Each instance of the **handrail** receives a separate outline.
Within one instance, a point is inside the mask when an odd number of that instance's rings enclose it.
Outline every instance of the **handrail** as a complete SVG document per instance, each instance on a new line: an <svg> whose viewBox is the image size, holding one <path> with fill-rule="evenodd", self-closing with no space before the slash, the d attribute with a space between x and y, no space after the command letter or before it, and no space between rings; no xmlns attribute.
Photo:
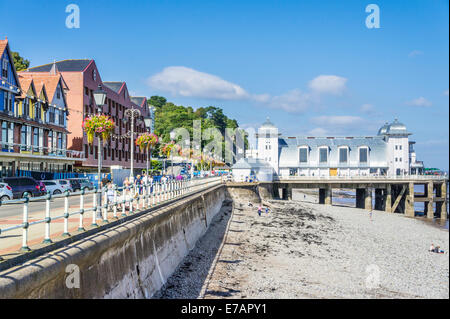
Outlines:
<svg viewBox="0 0 450 319"><path fill-rule="evenodd" d="M20 224L0 229L0 234L22 228L22 246L21 251L26 252L30 251L28 244L28 231L29 227L44 223L46 223L45 227L43 244L48 244L52 243L51 232L51 223L56 220L63 219L64 225L63 237L67 237L71 235L68 229L69 216L79 215L80 218L78 232L82 232L86 231L83 226L86 213L92 213L92 227L98 227L97 219L101 218L104 224L109 222L108 212L112 210L113 214L112 219L119 219L147 209L151 207L156 207L168 201L174 200L210 187L218 185L222 183L222 177L208 177L203 179L183 180L170 180L163 182L155 182L138 185L133 185L118 187L114 185L110 188L104 187L100 189L96 187L92 190L83 189L79 191L70 193L66 190L63 194L53 195L49 193L43 196L35 197L30 197L26 192L24 198L9 200L2 202L0 200L0 205L23 203L23 222ZM45 216L41 219L29 223L29 205L36 201L46 201ZM50 217L51 205L51 199L64 198L64 215ZM69 209L69 197L79 197L80 201L79 208L71 211ZM87 209L84 204L85 196L93 195L93 206ZM101 196L103 201L98 207L97 196ZM129 211L127 215L126 211L127 206ZM117 216L120 209L121 215Z"/></svg>
<svg viewBox="0 0 450 319"><path fill-rule="evenodd" d="M355 180L357 181L364 180L398 180L444 180L448 179L448 176L424 175L417 175L395 176L373 176L367 175L369 176L282 176L274 177L274 181L293 180L344 180L342 181L351 180Z"/></svg>

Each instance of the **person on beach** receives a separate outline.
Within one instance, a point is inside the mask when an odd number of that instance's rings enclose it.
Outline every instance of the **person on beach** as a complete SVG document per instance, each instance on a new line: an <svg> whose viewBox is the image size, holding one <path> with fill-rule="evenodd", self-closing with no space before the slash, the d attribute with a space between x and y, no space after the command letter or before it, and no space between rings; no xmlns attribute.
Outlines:
<svg viewBox="0 0 450 319"><path fill-rule="evenodd" d="M269 212L269 208L267 206L265 209L266 214L270 213Z"/></svg>
<svg viewBox="0 0 450 319"><path fill-rule="evenodd" d="M430 252L435 252L435 248L433 243L432 243L429 249Z"/></svg>
<svg viewBox="0 0 450 319"><path fill-rule="evenodd" d="M258 207L258 215L261 216L262 208L261 203Z"/></svg>

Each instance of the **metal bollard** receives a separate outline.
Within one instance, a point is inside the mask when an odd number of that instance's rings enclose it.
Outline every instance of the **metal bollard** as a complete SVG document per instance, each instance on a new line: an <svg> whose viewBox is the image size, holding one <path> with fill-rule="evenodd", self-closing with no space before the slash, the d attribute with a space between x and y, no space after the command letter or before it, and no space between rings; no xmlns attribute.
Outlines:
<svg viewBox="0 0 450 319"><path fill-rule="evenodd" d="M22 246L21 251L23 252L27 252L31 250L28 246L28 229L29 225L28 220L28 211L29 195L26 191L24 194L24 198L23 217L23 227Z"/></svg>
<svg viewBox="0 0 450 319"><path fill-rule="evenodd" d="M129 210L131 215L133 212L133 204L134 196L133 192L130 192L130 196L131 194L129 201L129 208L130 208Z"/></svg>
<svg viewBox="0 0 450 319"><path fill-rule="evenodd" d="M114 185L113 190L114 188L114 196L113 213L113 217L114 219L118 219L117 214L117 185Z"/></svg>
<svg viewBox="0 0 450 319"><path fill-rule="evenodd" d="M122 212L121 217L126 217L127 215L126 216L126 212L125 208L126 210L125 204L126 206L126 187L123 187L122 190L122 202L121 200L122 206Z"/></svg>
<svg viewBox="0 0 450 319"><path fill-rule="evenodd" d="M84 201L85 189L84 187L81 191L80 198L80 217L78 231L80 232L85 231L83 223L84 213Z"/></svg>
<svg viewBox="0 0 450 319"><path fill-rule="evenodd" d="M70 235L68 231L68 222L69 214L68 210L69 206L68 203L69 191L67 190L65 191L64 204L64 231L62 235L64 237L69 237Z"/></svg>
<svg viewBox="0 0 450 319"><path fill-rule="evenodd" d="M96 227L99 225L96 223L97 205L97 194L98 190L97 187L94 187L93 200L93 207L92 222L91 226Z"/></svg>
<svg viewBox="0 0 450 319"><path fill-rule="evenodd" d="M46 205L45 228L45 236L43 242L43 243L48 244L52 243L51 239L50 238L50 224L51 220L50 213L50 205L51 195L50 191L47 191L46 201Z"/></svg>

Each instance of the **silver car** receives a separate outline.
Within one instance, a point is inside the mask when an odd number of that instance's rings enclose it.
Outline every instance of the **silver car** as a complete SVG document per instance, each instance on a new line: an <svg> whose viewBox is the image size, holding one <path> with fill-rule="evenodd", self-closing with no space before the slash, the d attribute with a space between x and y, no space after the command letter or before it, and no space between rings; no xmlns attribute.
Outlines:
<svg viewBox="0 0 450 319"><path fill-rule="evenodd" d="M12 188L6 183L0 183L0 201L4 201L13 199L13 197Z"/></svg>

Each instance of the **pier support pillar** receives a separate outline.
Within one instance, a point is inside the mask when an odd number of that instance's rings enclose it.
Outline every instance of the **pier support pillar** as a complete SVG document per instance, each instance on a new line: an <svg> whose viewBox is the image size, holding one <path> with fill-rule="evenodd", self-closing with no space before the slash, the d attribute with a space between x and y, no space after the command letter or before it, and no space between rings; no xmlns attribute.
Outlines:
<svg viewBox="0 0 450 319"><path fill-rule="evenodd" d="M384 203L383 189L376 188L375 191L375 210L383 210L383 201Z"/></svg>
<svg viewBox="0 0 450 319"><path fill-rule="evenodd" d="M405 208L405 215L410 217L414 217L415 216L414 201L414 183L409 183L408 188L408 192L406 197Z"/></svg>
<svg viewBox="0 0 450 319"><path fill-rule="evenodd" d="M368 210L372 210L372 190L371 188L367 188L365 189L364 190L364 209Z"/></svg>
<svg viewBox="0 0 450 319"><path fill-rule="evenodd" d="M328 205L332 205L332 190L331 186L327 186L327 188L325 190L325 204Z"/></svg>
<svg viewBox="0 0 450 319"><path fill-rule="evenodd" d="M447 186L446 181L444 181L441 186L441 196L443 199L442 203L441 204L440 218L441 220L442 221L447 219Z"/></svg>
<svg viewBox="0 0 450 319"><path fill-rule="evenodd" d="M293 193L292 185L289 184L286 189L287 193L287 200L290 200L291 202L292 198L292 191Z"/></svg>
<svg viewBox="0 0 450 319"><path fill-rule="evenodd" d="M331 205L332 201L331 194L331 187L327 187L325 188L319 188L319 204Z"/></svg>
<svg viewBox="0 0 450 319"><path fill-rule="evenodd" d="M427 218L432 219L434 218L433 202L434 192L433 182L428 182L427 187L427 193L428 201L426 202L426 206Z"/></svg>
<svg viewBox="0 0 450 319"><path fill-rule="evenodd" d="M387 184L386 186L385 193L385 198L384 202L385 210L386 212L391 213L392 211L392 193L391 184Z"/></svg>
<svg viewBox="0 0 450 319"><path fill-rule="evenodd" d="M365 189L357 188L356 191L356 208L364 208L365 206Z"/></svg>

